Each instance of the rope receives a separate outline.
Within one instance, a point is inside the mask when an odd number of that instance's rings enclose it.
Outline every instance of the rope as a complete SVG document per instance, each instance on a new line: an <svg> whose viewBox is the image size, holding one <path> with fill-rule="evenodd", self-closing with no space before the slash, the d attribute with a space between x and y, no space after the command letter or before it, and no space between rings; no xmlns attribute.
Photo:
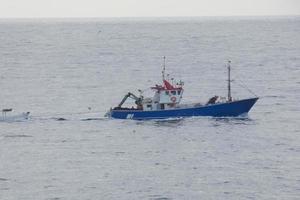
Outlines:
<svg viewBox="0 0 300 200"><path fill-rule="evenodd" d="M247 87L245 83L244 84L241 80L237 80L241 83L240 84L235 82L235 84L236 84L245 89L256 97L258 97L251 89Z"/></svg>
<svg viewBox="0 0 300 200"><path fill-rule="evenodd" d="M35 115L31 115L31 117L36 118L54 118L54 117L56 118L62 116L78 115L93 114L101 114L99 113L103 112L103 110L99 111L101 110L97 111L83 112L72 112L60 113L44 114Z"/></svg>

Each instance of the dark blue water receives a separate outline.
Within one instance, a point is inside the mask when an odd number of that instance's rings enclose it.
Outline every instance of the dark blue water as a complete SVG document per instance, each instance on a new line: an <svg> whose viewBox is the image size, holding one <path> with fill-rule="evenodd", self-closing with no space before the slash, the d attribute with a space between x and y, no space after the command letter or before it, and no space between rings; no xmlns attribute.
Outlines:
<svg viewBox="0 0 300 200"><path fill-rule="evenodd" d="M204 18L126 19L22 20L0 20L0 108L13 107L16 113L30 110L32 117L29 121L0 122L0 199L10 200L27 199L158 199L298 199L300 195L300 43L300 17L281 18ZM162 56L167 56L167 72L185 82L184 103L204 101L214 95L226 95L226 60L232 60L233 96L237 98L254 96L240 84L245 85L261 97L246 119L189 118L182 120L158 121L135 121L111 120L103 118L104 113L111 107L116 105L127 92L150 87L161 80Z"/></svg>

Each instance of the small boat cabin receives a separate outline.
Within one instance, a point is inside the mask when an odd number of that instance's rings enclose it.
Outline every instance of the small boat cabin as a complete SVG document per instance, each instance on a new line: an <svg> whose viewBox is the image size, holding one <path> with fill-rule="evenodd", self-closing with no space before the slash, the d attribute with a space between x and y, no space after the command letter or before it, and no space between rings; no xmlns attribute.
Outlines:
<svg viewBox="0 0 300 200"><path fill-rule="evenodd" d="M142 102L143 110L147 111L154 110L163 110L172 109L177 105L179 104L182 98L183 92L184 91L182 87L183 86L182 82L175 84L177 85L172 85L169 81L165 80L163 80L163 86L161 85L156 85L155 87L151 87L151 89L155 91L153 98L146 98L142 100Z"/></svg>

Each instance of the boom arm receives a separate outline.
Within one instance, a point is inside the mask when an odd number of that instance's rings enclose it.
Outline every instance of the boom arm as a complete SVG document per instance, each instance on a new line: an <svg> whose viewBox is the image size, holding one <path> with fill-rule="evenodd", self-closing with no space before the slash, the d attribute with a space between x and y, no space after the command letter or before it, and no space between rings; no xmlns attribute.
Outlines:
<svg viewBox="0 0 300 200"><path fill-rule="evenodd" d="M128 92L124 97L120 103L119 103L118 107L121 107L127 99L128 98L130 97L131 98L137 101L134 102L137 104L137 105L141 103L142 99L138 97L132 93Z"/></svg>

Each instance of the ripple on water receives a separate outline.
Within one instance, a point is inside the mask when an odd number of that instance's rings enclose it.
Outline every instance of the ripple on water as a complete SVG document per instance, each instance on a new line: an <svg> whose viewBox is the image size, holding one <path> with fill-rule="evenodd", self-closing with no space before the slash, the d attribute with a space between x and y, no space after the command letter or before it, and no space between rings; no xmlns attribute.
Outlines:
<svg viewBox="0 0 300 200"><path fill-rule="evenodd" d="M32 137L34 136L28 135L23 134L21 135L6 135L3 137L8 138L21 138Z"/></svg>

